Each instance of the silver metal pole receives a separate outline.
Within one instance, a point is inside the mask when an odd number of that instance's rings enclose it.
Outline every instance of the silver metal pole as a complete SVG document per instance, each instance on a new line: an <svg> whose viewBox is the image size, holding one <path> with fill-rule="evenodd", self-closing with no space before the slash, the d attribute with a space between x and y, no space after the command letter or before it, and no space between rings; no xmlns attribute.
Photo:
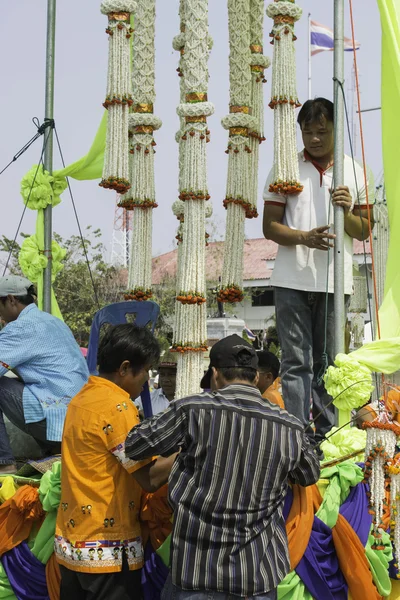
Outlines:
<svg viewBox="0 0 400 600"><path fill-rule="evenodd" d="M334 128L334 167L333 171L334 187L344 184L344 101L343 97L344 71L344 0L334 0ZM344 352L345 344L345 315L344 292L344 211L342 207L334 207L334 226L336 237L334 247L334 294L335 324L334 328L335 340L335 355Z"/></svg>
<svg viewBox="0 0 400 600"><path fill-rule="evenodd" d="M48 0L47 17L46 70L45 109L45 119L53 119L54 111L54 68L55 46L56 3L56 0ZM43 291L43 307L44 311L51 313L52 263L52 257L51 253L52 243L52 206L49 205L44 211L44 250L45 254L48 258L47 266L44 272ZM49 127L45 132L46 147L44 154L44 167L51 175L53 168L53 128Z"/></svg>
<svg viewBox="0 0 400 600"><path fill-rule="evenodd" d="M312 68L311 61L311 13L308 13L308 99L311 99L312 95L312 75L311 66Z"/></svg>

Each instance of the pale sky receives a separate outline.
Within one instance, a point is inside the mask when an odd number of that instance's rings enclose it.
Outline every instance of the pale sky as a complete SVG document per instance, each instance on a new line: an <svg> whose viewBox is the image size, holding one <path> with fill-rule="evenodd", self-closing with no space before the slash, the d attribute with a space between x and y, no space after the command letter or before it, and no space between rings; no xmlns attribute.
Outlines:
<svg viewBox="0 0 400 600"><path fill-rule="evenodd" d="M107 72L107 52L106 17L100 14L98 0L59 0L57 8L55 120L67 165L85 155L91 144L102 116ZM2 75L0 170L36 132L31 120L36 115L42 122L44 113L45 42L47 1L43 0L20 0L8 4L0 22L0 70ZM157 150L155 167L158 208L154 211L153 250L154 256L173 249L177 222L170 208L177 197L178 160L175 133L179 127L175 108L179 101L178 54L172 48L172 39L179 31L178 0L158 0L156 30L156 99L155 112L163 121L163 127L155 135ZM210 0L209 7L210 32L214 40L209 66L210 75L209 98L215 105L215 113L209 120L212 142L208 144L209 188L214 210L214 221L222 234L225 226L225 211L222 206L225 191L227 164L227 132L221 127L220 120L228 111L229 94L228 79L228 41L226 0ZM380 23L376 0L354 0L356 39L362 44L358 56L362 108L380 107ZM89 224L102 229L104 243L110 248L113 226L115 193L98 187L98 181L81 182L70 180L82 227ZM1 209L0 234L14 237L23 206L19 191L21 177L39 160L42 142L37 143L0 177ZM297 73L299 99L305 102L308 94L307 16L310 11L313 20L329 27L333 26L333 0L305 0L299 3L303 10L303 17L296 26ZM363 120L367 162L378 180L382 172L380 111L364 113ZM271 78L270 69L265 72L268 83L264 85L265 101L265 129L267 141L262 144L260 155L259 196L259 212L263 213L261 195L264 181L272 164L273 121L272 112L268 107ZM333 52L324 52L312 58L312 95L332 98ZM61 204L53 211L54 230L65 236L79 233L68 194L64 193ZM249 238L262 237L261 217L247 222L246 233ZM28 210L22 226L22 232L33 233L36 214ZM269 43L270 19L265 16L265 34L264 53L272 57L272 47ZM351 82L352 54L345 53L346 93ZM345 0L346 36L350 37L349 9ZM61 163L55 146L54 167L60 169ZM352 98L347 95L350 111ZM358 139L357 156L361 153Z"/></svg>

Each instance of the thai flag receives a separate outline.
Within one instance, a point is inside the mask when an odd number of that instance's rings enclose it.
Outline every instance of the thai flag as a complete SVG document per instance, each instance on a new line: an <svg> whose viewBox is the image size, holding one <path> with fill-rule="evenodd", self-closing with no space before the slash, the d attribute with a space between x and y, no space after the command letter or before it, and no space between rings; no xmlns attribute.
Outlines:
<svg viewBox="0 0 400 600"><path fill-rule="evenodd" d="M310 22L311 50L311 56L323 51L334 51L334 35L332 29L313 21ZM344 37L344 51L353 51L353 43L351 39ZM360 43L356 41L355 46L357 51L360 47Z"/></svg>
<svg viewBox="0 0 400 600"><path fill-rule="evenodd" d="M248 338L253 341L256 340L256 336L245 324L245 328L244 330Z"/></svg>

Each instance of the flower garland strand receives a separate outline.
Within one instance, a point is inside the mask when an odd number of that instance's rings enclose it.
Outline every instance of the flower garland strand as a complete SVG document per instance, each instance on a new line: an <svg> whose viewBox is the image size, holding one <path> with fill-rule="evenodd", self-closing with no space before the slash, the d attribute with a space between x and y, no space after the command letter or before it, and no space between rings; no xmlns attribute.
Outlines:
<svg viewBox="0 0 400 600"><path fill-rule="evenodd" d="M108 16L108 25L106 32L109 36L109 52L107 86L106 98L103 105L108 111L107 131L102 180L100 186L115 190L119 193L124 193L130 188L129 175L129 165L128 122L129 108L132 104L130 69L130 39L133 32L130 23L131 14L135 13L136 5L135 0L104 0L101 4L101 12Z"/></svg>
<svg viewBox="0 0 400 600"><path fill-rule="evenodd" d="M264 0L250 0L250 48L251 54L250 58L251 80L251 101L252 113L256 121L254 129L250 131L250 141L249 145L251 150L250 158L251 188L250 201L253 206L257 208L258 188L259 152L259 145L265 140L264 133L264 102L263 85L266 81L264 74L265 69L270 66L270 59L263 55L263 35L264 13Z"/></svg>
<svg viewBox="0 0 400 600"><path fill-rule="evenodd" d="M184 74L184 96L181 88L181 102L177 109L178 115L181 119L181 148L180 191L179 198L184 204L180 265L178 276L177 301L173 342L173 350L179 353L177 364L177 379L176 398L200 391L200 382L203 372L203 353L207 348L206 313L205 254L205 201L209 199L207 182L206 145L208 140L207 117L213 114L214 108L207 98L209 41L208 34L208 0L185 0L182 5L181 20L184 14L184 50L181 54L180 72Z"/></svg>
<svg viewBox="0 0 400 600"><path fill-rule="evenodd" d="M131 138L131 147L130 152L132 197L121 199L120 206L133 211L132 226L132 239L128 278L128 291L124 298L142 301L148 300L152 295L151 287L152 269L152 210L157 207L156 199L154 166L155 144L153 132L161 127L162 121L154 115L155 85L155 0L138 0L135 22L135 33L133 41L132 64L133 111L129 118L129 127Z"/></svg>
<svg viewBox="0 0 400 600"><path fill-rule="evenodd" d="M394 457L393 464L389 466L390 484L391 517L390 524L390 535L393 546L395 562L393 563L396 570L396 577L400 578L399 568L400 552L400 474L400 454L398 454Z"/></svg>
<svg viewBox="0 0 400 600"><path fill-rule="evenodd" d="M303 188L299 181L299 173L296 136L296 121L295 108L301 106L297 97L296 80L296 68L294 42L296 38L294 31L294 23L302 16L302 9L290 0L276 0L267 7L267 15L275 21L270 36L274 45L272 75L272 90L270 106L274 111L274 156L273 179L269 189L273 192L287 194L295 194L301 192Z"/></svg>
<svg viewBox="0 0 400 600"><path fill-rule="evenodd" d="M257 217L257 210L254 204L254 184L252 184L251 165L250 131L257 130L256 118L252 116L251 95L252 74L249 66L251 62L250 41L250 0L228 0L229 39L230 49L229 63L230 71L230 100L229 115L222 119L222 126L229 131L228 153L228 170L226 196L223 203L227 211L226 237L224 247L224 257L221 286L217 298L220 302L234 302L242 300L243 259L245 218Z"/></svg>
<svg viewBox="0 0 400 600"><path fill-rule="evenodd" d="M369 496L370 511L373 516L373 528L372 535L376 538L372 548L378 550L385 549L381 542L382 536L383 518L384 508L386 504L386 493L390 485L390 475L389 471L395 451L397 438L400 434L400 427L390 422L387 413L381 413L375 421L363 423L363 427L367 432L367 436L365 454L365 481L368 481L370 487Z"/></svg>
<svg viewBox="0 0 400 600"><path fill-rule="evenodd" d="M179 10L180 24L180 32L173 40L172 46L174 50L178 51L180 55L179 60L179 65L177 70L180 80L180 104L184 103L185 99L184 68L183 64L185 37L185 0L180 0ZM177 265L176 288L176 296L178 296L180 291L179 287L181 278L182 252L183 227L184 215L184 201L178 199L173 203L172 208L174 215L178 218L179 224L176 236L177 244ZM182 116L179 117L180 125L175 137L178 144L179 168L178 189L183 190L184 152L184 147L185 141L181 138L184 134L185 118ZM181 320L179 314L182 305L176 300L176 319Z"/></svg>

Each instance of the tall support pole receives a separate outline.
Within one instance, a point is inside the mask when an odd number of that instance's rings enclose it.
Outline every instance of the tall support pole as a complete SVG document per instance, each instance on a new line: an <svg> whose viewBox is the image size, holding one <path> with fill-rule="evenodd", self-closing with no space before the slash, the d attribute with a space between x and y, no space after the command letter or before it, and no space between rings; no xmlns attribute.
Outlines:
<svg viewBox="0 0 400 600"><path fill-rule="evenodd" d="M53 120L54 110L54 73L55 39L56 7L56 0L48 0L47 19L46 69L45 110L45 119ZM44 311L51 313L52 264L52 206L50 203L44 211L44 254L49 259L44 273L43 290L43 307ZM46 146L44 154L44 166L45 170L52 174L53 166L53 128L49 127L45 133Z"/></svg>
<svg viewBox="0 0 400 600"><path fill-rule="evenodd" d="M308 99L311 99L312 95L312 73L311 52L311 13L308 13Z"/></svg>
<svg viewBox="0 0 400 600"><path fill-rule="evenodd" d="M334 0L334 168L333 175L335 188L344 184L344 101L343 94L344 72L344 0ZM335 355L345 352L345 314L344 291L344 209L340 207L334 207L334 228L336 236L334 246L334 298L335 320L334 330L335 348ZM339 424L345 416L339 413Z"/></svg>

